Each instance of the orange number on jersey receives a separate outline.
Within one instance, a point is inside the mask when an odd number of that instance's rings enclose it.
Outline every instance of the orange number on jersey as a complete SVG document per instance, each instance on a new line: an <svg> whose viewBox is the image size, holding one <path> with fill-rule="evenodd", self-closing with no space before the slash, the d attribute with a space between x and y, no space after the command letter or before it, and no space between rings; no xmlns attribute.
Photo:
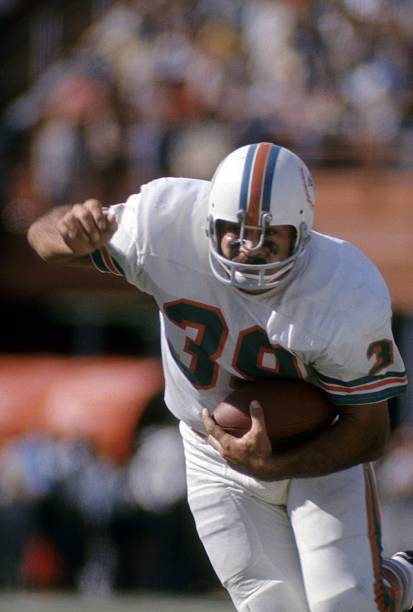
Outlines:
<svg viewBox="0 0 413 612"><path fill-rule="evenodd" d="M187 333L183 353L188 357L189 363L184 363L184 355L179 355L168 337L168 342L172 355L183 373L197 389L208 389L215 386L219 367L216 361L221 354L228 334L228 329L221 312L218 308L185 299L181 299L164 304L164 312L170 320L185 331L194 330L193 334Z"/></svg>
<svg viewBox="0 0 413 612"><path fill-rule="evenodd" d="M369 371L369 375L371 376L375 375L382 370L393 363L394 359L393 350L393 342L388 339L383 339L381 340L375 341L370 344L367 350L367 357L369 360L373 357L375 358L375 362Z"/></svg>
<svg viewBox="0 0 413 612"><path fill-rule="evenodd" d="M232 364L233 366L243 377L251 379L265 377L302 378L295 356L279 345L275 345L271 344L264 329L258 326L254 326L240 332L238 339Z"/></svg>
<svg viewBox="0 0 413 612"><path fill-rule="evenodd" d="M180 299L164 304L164 311L169 320L186 332L184 346L180 350L173 346L171 339L167 338L168 343L172 356L183 373L195 388L202 389L209 389L215 386L218 377L219 367L217 360L222 353L228 334L228 328L221 312L218 308L185 299ZM264 329L257 326L240 331L236 345L232 365L242 378L251 379L263 377L302 378L295 356L279 345L271 345Z"/></svg>

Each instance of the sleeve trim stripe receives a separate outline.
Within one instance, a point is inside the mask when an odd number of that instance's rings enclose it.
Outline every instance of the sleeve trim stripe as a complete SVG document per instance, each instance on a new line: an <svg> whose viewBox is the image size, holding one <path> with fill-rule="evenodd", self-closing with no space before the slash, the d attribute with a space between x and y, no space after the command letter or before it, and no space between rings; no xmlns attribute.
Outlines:
<svg viewBox="0 0 413 612"><path fill-rule="evenodd" d="M385 383L389 379L394 378L398 378L407 379L406 371L389 371L384 374L371 376L362 377L354 380L346 381L322 375L321 373L317 373L321 384L326 385L330 384L335 385L342 387L350 387L355 388L359 387L361 388L365 385L375 382L382 381Z"/></svg>
<svg viewBox="0 0 413 612"><path fill-rule="evenodd" d="M380 402L402 394L406 389L406 385L404 385L382 390L381 392L360 394L355 394L344 396L328 393L328 395L333 403L337 405L367 404Z"/></svg>
<svg viewBox="0 0 413 612"><path fill-rule="evenodd" d="M111 260L113 263L115 267L120 275L125 276L124 270L123 269L117 261L113 258L111 258Z"/></svg>
<svg viewBox="0 0 413 612"><path fill-rule="evenodd" d="M122 270L119 265L111 256L105 246L100 249L100 253L105 264L107 268L108 268L110 272L116 275L122 276L124 275Z"/></svg>
<svg viewBox="0 0 413 612"><path fill-rule="evenodd" d="M105 264L102 258L101 254L99 250L96 250L90 254L90 257L93 264L99 271L105 273L110 272L110 271Z"/></svg>
<svg viewBox="0 0 413 612"><path fill-rule="evenodd" d="M353 394L359 391L366 391L383 388L390 388L401 385L407 385L407 375L401 375L399 376L395 376L380 380L372 379L372 382L363 385L353 386L342 382L340 385L335 385L327 384L322 381L320 383L321 388L328 392L333 392L340 394Z"/></svg>

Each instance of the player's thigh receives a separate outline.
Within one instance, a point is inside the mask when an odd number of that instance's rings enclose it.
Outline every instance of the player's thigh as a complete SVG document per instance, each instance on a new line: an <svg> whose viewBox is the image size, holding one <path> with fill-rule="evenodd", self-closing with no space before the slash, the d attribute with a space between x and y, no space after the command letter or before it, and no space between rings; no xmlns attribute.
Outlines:
<svg viewBox="0 0 413 612"><path fill-rule="evenodd" d="M220 580L228 590L238 610L247 612L308 612L297 551L285 506L273 505L253 495L239 484L231 483L224 464L220 473L216 464L208 465L207 458L203 465L187 456L188 498L200 537L212 564Z"/></svg>
<svg viewBox="0 0 413 612"><path fill-rule="evenodd" d="M289 491L288 510L295 535L301 561L304 582L311 612L346 612L353 610L359 612L371 612L385 608L385 597L380 578L380 531L377 501L372 491L371 470L369 466L357 466L351 469L319 478L309 479L297 479L291 482Z"/></svg>

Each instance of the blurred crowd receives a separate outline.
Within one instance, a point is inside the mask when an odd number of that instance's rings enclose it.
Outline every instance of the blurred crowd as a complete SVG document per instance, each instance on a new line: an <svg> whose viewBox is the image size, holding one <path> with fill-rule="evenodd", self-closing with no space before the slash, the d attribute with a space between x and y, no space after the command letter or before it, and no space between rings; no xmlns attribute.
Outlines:
<svg viewBox="0 0 413 612"><path fill-rule="evenodd" d="M136 430L131 454L121 464L97 451L96 447L84 438L74 436L56 437L45 431L32 431L11 440L0 447L0 588L53 589L74 589L85 594L142 589L177 591L201 591L215 588L217 584L198 539L186 500L185 470L182 443L176 422L166 408L161 395L155 395L148 404Z"/></svg>
<svg viewBox="0 0 413 612"><path fill-rule="evenodd" d="M313 165L384 163L400 168L411 167L413 158L413 6L410 0L334 0L328 3L317 0L120 0L111 2L87 27L70 53L56 59L8 109L4 118L5 139L13 158L3 221L12 232L26 225L30 207L46 207L94 195L108 202L118 201L150 179L167 174L209 178L221 158L231 149L247 142L269 139L291 147Z"/></svg>

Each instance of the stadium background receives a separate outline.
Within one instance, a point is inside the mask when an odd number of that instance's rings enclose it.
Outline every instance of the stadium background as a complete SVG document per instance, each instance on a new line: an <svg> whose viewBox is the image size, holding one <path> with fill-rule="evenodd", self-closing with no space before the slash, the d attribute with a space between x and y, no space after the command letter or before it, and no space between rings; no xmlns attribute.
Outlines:
<svg viewBox="0 0 413 612"><path fill-rule="evenodd" d="M303 157L314 173L318 199L316 229L347 238L367 253L380 268L390 287L395 312L394 330L409 372L413 377L413 175L413 7L410 0L288 0L78 0L60 1L0 0L0 239L2 244L0 367L0 604L2 611L80 609L80 596L86 610L125 609L231 609L216 581L197 540L185 502L182 456L175 425L168 417L159 394L163 386L159 363L157 314L150 300L116 279L95 272L46 266L29 250L24 236L30 222L49 207L97 196L106 204L122 201L142 183L165 174L209 178L219 160L234 147L261 139L286 145ZM412 548L413 448L413 398L410 390L402 399L390 402L393 434L388 454L376 467L383 500L384 551ZM141 593L163 593L159 600Z"/></svg>

